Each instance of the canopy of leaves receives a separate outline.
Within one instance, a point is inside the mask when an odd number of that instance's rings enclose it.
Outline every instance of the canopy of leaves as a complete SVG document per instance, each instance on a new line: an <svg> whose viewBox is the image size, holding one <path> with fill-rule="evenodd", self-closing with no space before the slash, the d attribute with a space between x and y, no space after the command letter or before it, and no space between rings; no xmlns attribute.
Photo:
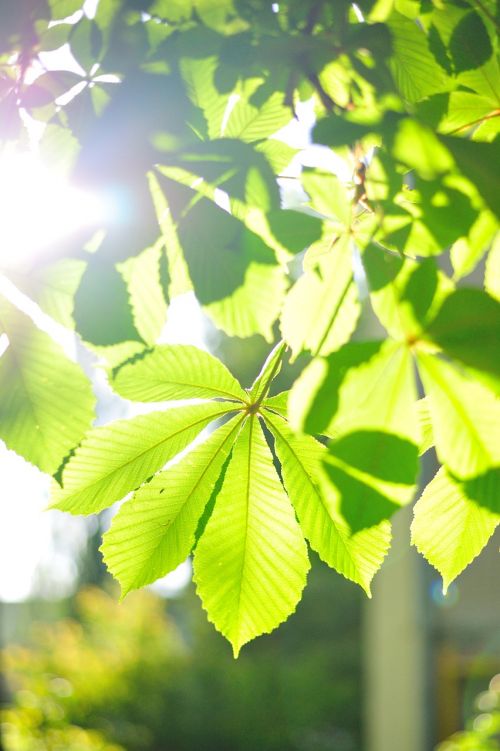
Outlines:
<svg viewBox="0 0 500 751"><path fill-rule="evenodd" d="M193 553L197 589L210 620L231 641L235 655L247 641L278 626L295 609L307 580L309 545L326 563L367 591L390 545L390 516L414 497L419 481L418 455L434 446L441 468L415 505L413 543L442 575L445 587L478 555L500 520L500 262L500 83L498 17L494 3L361 0L357 3L284 0L278 4L229 0L100 0L92 18L77 0L10 3L0 27L0 139L23 145L28 117L40 124L40 155L56 154L74 183L105 196L118 194L126 210L53 249L48 260L12 273L10 280L48 315L79 337L79 346L103 357L112 389L129 401L158 403L158 410L92 429L93 399L88 376L10 298L0 299L0 325L6 346L0 359L0 436L6 445L54 476L53 507L73 513L95 513L127 497L105 536L102 554L125 592L161 577ZM222 336L278 341L251 388L244 388L219 359L192 346L160 344L172 300L190 290ZM288 170L295 153L285 134L306 101L315 119L311 140L323 167ZM41 53L68 44L83 73L48 68L39 77ZM287 355L296 360L289 392L269 396ZM195 400L173 408L163 402Z"/></svg>

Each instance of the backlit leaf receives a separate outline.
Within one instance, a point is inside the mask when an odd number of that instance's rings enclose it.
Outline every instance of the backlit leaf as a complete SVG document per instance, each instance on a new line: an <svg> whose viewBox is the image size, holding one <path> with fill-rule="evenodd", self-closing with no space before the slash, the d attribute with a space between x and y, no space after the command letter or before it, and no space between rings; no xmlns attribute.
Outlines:
<svg viewBox="0 0 500 751"><path fill-rule="evenodd" d="M47 473L54 473L70 450L78 444L94 419L94 397L91 385L79 365L68 359L61 347L52 340L48 334L37 328L30 318L0 296L0 331L8 336L9 344L6 350L0 357L0 436L7 446Z"/></svg>
<svg viewBox="0 0 500 751"><path fill-rule="evenodd" d="M145 414L128 419L119 420L91 431L63 469L62 487L55 486L52 495L52 507L78 514L95 513L123 498L126 494L135 489L164 466L168 460L174 457L196 438L197 434L211 422L229 412L230 408L217 403L205 403Z"/></svg>
<svg viewBox="0 0 500 751"><path fill-rule="evenodd" d="M443 466L427 486L414 508L414 519L412 525L412 542L424 556L439 572L443 578L443 588L445 593L450 584L482 550L500 522L500 516L480 505L468 497L465 486L451 477Z"/></svg>
<svg viewBox="0 0 500 751"><path fill-rule="evenodd" d="M123 594L152 582L176 568L190 553L194 543L197 525L212 492L218 477L236 439L243 416L231 420L211 434L209 438L193 449L178 462L156 476L136 492L131 499L125 502L113 519L111 527L104 536L101 550L106 564L110 571L121 584Z"/></svg>
<svg viewBox="0 0 500 751"><path fill-rule="evenodd" d="M113 389L122 396L133 401L151 402L177 399L210 398L219 398L245 402L248 396L222 362L208 353L191 345L159 345L153 350L146 353L140 358L130 363L126 363L115 372L110 380Z"/></svg>
<svg viewBox="0 0 500 751"><path fill-rule="evenodd" d="M309 564L306 546L292 507L275 470L272 457L256 416L250 416L240 434L227 469L221 491L216 501L214 511L196 548L194 559L194 576L198 591L209 618L231 643L236 657L243 645L260 634L270 632L294 611L304 589Z"/></svg>

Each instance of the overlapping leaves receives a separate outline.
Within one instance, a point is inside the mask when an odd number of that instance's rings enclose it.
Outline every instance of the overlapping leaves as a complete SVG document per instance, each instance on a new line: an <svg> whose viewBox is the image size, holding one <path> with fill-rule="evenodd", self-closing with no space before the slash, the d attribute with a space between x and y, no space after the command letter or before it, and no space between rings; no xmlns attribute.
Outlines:
<svg viewBox="0 0 500 751"><path fill-rule="evenodd" d="M386 477L389 465L383 455L358 467L347 441L332 453L310 436L297 436L288 424L282 398L268 397L269 388L280 370L285 348L281 343L271 353L252 387L245 392L221 362L207 353L188 345L160 345L111 372L111 385L122 395L134 400L163 402L173 396L200 402L149 413L93 429L65 465L60 485L53 488L53 507L75 513L94 513L133 493L120 508L103 540L102 552L109 569L121 582L123 594L167 574L194 551L195 580L208 616L232 644L236 655L243 644L260 634L272 630L295 609L305 585L309 562L304 537L327 563L370 593L370 582L385 557L390 541L389 517L395 505L409 500L416 474L415 456L399 467L398 478ZM202 434L210 424L214 428L207 437Z"/></svg>

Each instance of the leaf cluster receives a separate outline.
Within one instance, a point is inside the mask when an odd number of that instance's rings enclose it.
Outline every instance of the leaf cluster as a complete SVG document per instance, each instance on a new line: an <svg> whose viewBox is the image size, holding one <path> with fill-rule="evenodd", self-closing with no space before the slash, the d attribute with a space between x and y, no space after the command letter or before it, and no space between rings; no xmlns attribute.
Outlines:
<svg viewBox="0 0 500 751"><path fill-rule="evenodd" d="M94 400L87 375L7 293L0 301L0 329L9 342L0 360L0 435L9 447L54 476L54 505L71 513L96 513L133 492L118 513L102 547L108 565L127 591L160 577L193 552L198 590L211 620L232 642L236 654L246 641L273 628L292 612L300 598L308 568L305 540L329 565L367 590L389 547L391 514L413 499L419 478L419 455L434 446L441 468L416 502L412 542L442 575L445 588L482 550L499 522L500 181L498 14L495 2L364 0L360 3L285 0L277 5L251 0L100 0L92 18L74 0L13 4L0 29L0 129L4 141L26 142L23 112L45 125L39 151L80 184L106 198L118 196L122 212L55 248L42 265L17 269L9 280L54 320L77 333L78 345L104 359L113 390L134 402L202 400L93 428ZM246 339L259 334L270 344L280 340L253 386L245 391L218 359L192 347L158 345L173 299L190 291L221 335ZM311 138L322 165L293 171L299 157L286 135L305 106L315 115ZM68 44L81 73L47 67L38 77L26 74L50 52ZM286 350L302 369L288 393L268 396ZM214 422L217 426L204 441L197 437Z"/></svg>

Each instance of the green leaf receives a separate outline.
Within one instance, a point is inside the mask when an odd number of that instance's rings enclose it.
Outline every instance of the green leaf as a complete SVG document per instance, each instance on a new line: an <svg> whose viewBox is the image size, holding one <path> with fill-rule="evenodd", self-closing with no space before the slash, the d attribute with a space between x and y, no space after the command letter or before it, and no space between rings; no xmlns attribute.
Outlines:
<svg viewBox="0 0 500 751"><path fill-rule="evenodd" d="M350 342L326 358L315 358L304 370L294 384L289 396L288 407L289 417L293 428L297 431L313 434L328 434L328 426L332 418L336 414L339 403L339 389L349 369L365 364L380 350L383 342L377 341L371 342Z"/></svg>
<svg viewBox="0 0 500 751"><path fill-rule="evenodd" d="M298 153L298 150L284 142L275 138L268 138L256 145L256 149L260 152L263 153L276 175L280 175L289 164L294 156Z"/></svg>
<svg viewBox="0 0 500 751"><path fill-rule="evenodd" d="M180 69L191 101L202 110L206 121L207 136L211 139L219 138L221 134L221 126L228 103L229 94L223 94L218 91L214 83L214 77L218 64L218 59L216 55L203 58L182 57L180 61Z"/></svg>
<svg viewBox="0 0 500 751"><path fill-rule="evenodd" d="M485 270L485 278L484 282L486 291L494 298L500 302L500 232L497 234L487 258Z"/></svg>
<svg viewBox="0 0 500 751"><path fill-rule="evenodd" d="M286 348L286 344L280 340L275 346L266 359L257 377L249 390L249 398L252 404L259 403L266 397L272 382L280 372L282 365L282 361Z"/></svg>
<svg viewBox="0 0 500 751"><path fill-rule="evenodd" d="M70 329L74 329L73 310L75 293L78 287L86 266L85 261L74 258L64 258L56 262L24 274L11 274L11 278L18 288L27 294L38 303L42 310L59 323Z"/></svg>
<svg viewBox="0 0 500 751"><path fill-rule="evenodd" d="M117 269L126 283L135 326L142 339L149 344L154 344L160 336L166 321L167 313L167 305L162 286L160 266L163 253L161 246L155 245L145 250L137 256L128 259L117 265Z"/></svg>
<svg viewBox="0 0 500 751"><path fill-rule="evenodd" d="M500 219L500 177L496 168L500 160L500 136L491 143L479 143L460 138L455 138L447 136L440 136L440 139L452 154L460 170L475 186L486 203L496 216Z"/></svg>
<svg viewBox="0 0 500 751"><path fill-rule="evenodd" d="M193 5L202 21L207 26L215 30L224 31L227 23L235 11L232 0L193 0Z"/></svg>
<svg viewBox="0 0 500 751"><path fill-rule="evenodd" d="M231 407L215 403L204 403L140 415L130 419L122 420L91 430L64 468L61 487L54 487L52 507L75 514L85 514L96 513L121 499L144 482L187 446L209 423L231 411Z"/></svg>
<svg viewBox="0 0 500 751"><path fill-rule="evenodd" d="M125 398L135 401L153 402L182 399L207 398L219 398L245 402L249 399L247 394L220 360L210 354L191 345L182 345L159 345L133 362L124 364L116 370L110 379L110 384L115 391Z"/></svg>
<svg viewBox="0 0 500 751"><path fill-rule="evenodd" d="M336 436L355 431L387 431L418 445L420 436L414 404L417 397L413 369L412 357L408 349L392 341L388 340L381 345L377 343L365 344L357 343L357 347L339 353L339 360L333 355L328 360L323 376L328 373L328 367L332 368L333 378L324 381L325 387L321 386L321 397L316 400L310 409L311 417L315 428L321 433ZM294 388L291 395L289 407L292 417L296 409ZM336 367L341 368L339 380L335 378ZM309 421L304 423L309 429Z"/></svg>
<svg viewBox="0 0 500 751"><path fill-rule="evenodd" d="M311 546L325 562L344 576L360 585L370 597L371 580L383 561L390 543L390 526L386 521L369 529L353 532L341 511L341 495L326 479L321 463L327 452L321 444L311 437L295 435L283 420L270 415L266 410L265 419L275 438L275 449L280 462L285 486L297 513L301 527Z"/></svg>
<svg viewBox="0 0 500 751"><path fill-rule="evenodd" d="M432 179L451 170L454 165L451 155L431 129L413 119L405 118L398 123L392 148L393 157L408 167L414 169L426 179Z"/></svg>
<svg viewBox="0 0 500 751"><path fill-rule="evenodd" d="M241 91L236 90L233 94L233 99L229 99L229 109L222 126L220 135L229 138L237 138L247 142L259 141L268 137L275 133L292 119L292 114L289 108L284 105L284 96L282 92L276 90L261 103L253 103L257 97L256 90L261 81L249 79L244 84Z"/></svg>
<svg viewBox="0 0 500 751"><path fill-rule="evenodd" d="M197 525L235 441L243 419L241 414L214 431L208 439L193 449L177 463L157 475L134 494L132 498L124 503L112 521L111 527L104 537L101 549L105 563L112 574L120 582L123 596L133 589L141 587L156 580L174 569L188 557L194 544Z"/></svg>
<svg viewBox="0 0 500 751"><path fill-rule="evenodd" d="M370 301L379 320L391 336L397 340L410 342L420 337L427 320L431 319L446 295L453 290L453 285L437 267L436 263L432 257L419 262L392 254L373 244L369 244L364 250L362 259L370 291Z"/></svg>
<svg viewBox="0 0 500 751"><path fill-rule="evenodd" d="M414 509L414 519L412 525L412 541L419 551L439 572L443 578L443 588L445 593L451 583L481 551L487 543L500 521L500 516L479 505L468 496L464 485L452 479L443 466L425 489Z"/></svg>
<svg viewBox="0 0 500 751"><path fill-rule="evenodd" d="M453 358L492 377L492 382L500 393L500 303L481 290L470 288L463 288L456 291L446 298L436 317L426 329L427 336Z"/></svg>
<svg viewBox="0 0 500 751"><path fill-rule="evenodd" d="M327 477L341 495L341 510L352 531L356 532L366 528L370 528L391 517L399 507L410 502L413 497L418 470L418 450L416 445L406 439L383 430L360 429L343 435L329 443L328 450L323 463Z"/></svg>
<svg viewBox="0 0 500 751"><path fill-rule="evenodd" d="M82 7L82 0L49 0L49 3L53 20L58 19L67 18Z"/></svg>
<svg viewBox="0 0 500 751"><path fill-rule="evenodd" d="M274 340L273 327L282 307L287 285L286 277L283 270L280 266L266 263L250 262L246 269L242 283L229 295L223 299L203 306L204 311L220 329L230 336L245 338L259 333L268 343Z"/></svg>
<svg viewBox="0 0 500 751"><path fill-rule="evenodd" d="M434 438L432 424L432 417L428 397L421 398L415 404L420 431L419 455L422 455L427 452L430 448L434 446Z"/></svg>
<svg viewBox="0 0 500 751"><path fill-rule="evenodd" d="M392 36L393 46L390 65L396 84L402 96L410 102L416 102L431 94L447 90L450 86L447 76L435 60L429 49L426 35L422 28L414 21L410 20L397 12L393 12L387 22Z"/></svg>
<svg viewBox="0 0 500 751"><path fill-rule="evenodd" d="M236 657L243 645L260 634L270 632L294 611L305 585L309 564L306 546L292 507L276 473L272 457L256 416L250 416L242 430L233 450L221 491L216 501L214 511L196 548L194 559L194 577L198 591L209 618L231 643Z"/></svg>
<svg viewBox="0 0 500 751"><path fill-rule="evenodd" d="M458 478L470 478L483 473L500 462L500 401L485 387L462 374L450 364L432 355L422 353L418 353L417 357L420 373L429 402L433 425L433 430L438 458Z"/></svg>
<svg viewBox="0 0 500 751"><path fill-rule="evenodd" d="M489 211L484 211L479 214L477 219L472 226L466 238L459 239L452 247L450 251L450 257L453 267L454 275L454 279L457 280L471 273L490 246L496 235L498 228L498 223Z"/></svg>
<svg viewBox="0 0 500 751"><path fill-rule="evenodd" d="M0 358L0 436L9 448L15 451L47 473L54 473L70 450L77 445L90 426L94 417L94 406L95 400L90 383L79 366L67 358L62 348L58 345L44 332L38 329L29 317L0 296L0 331L8 336L9 345Z"/></svg>
<svg viewBox="0 0 500 751"><path fill-rule="evenodd" d="M170 283L168 293L171 298L193 289L183 251L179 239L176 225L172 217L171 211L165 195L161 188L155 173L148 173L148 180L152 198L166 250Z"/></svg>
<svg viewBox="0 0 500 751"><path fill-rule="evenodd" d="M288 400L290 391L283 391L271 397L267 397L263 402L263 406L269 409L273 412L278 414L283 418L287 419L288 415Z"/></svg>
<svg viewBox="0 0 500 751"><path fill-rule="evenodd" d="M338 177L330 173L323 173L316 170L304 170L301 178L304 189L308 193L310 206L316 211L325 216L339 221L346 227L350 226L352 210L352 203L349 198L345 188L340 181Z"/></svg>
<svg viewBox="0 0 500 751"><path fill-rule="evenodd" d="M462 17L453 30L449 43L449 49L456 74L469 70L481 67L491 56L493 52L491 41L488 32L480 14L475 11L471 11Z"/></svg>
<svg viewBox="0 0 500 751"><path fill-rule="evenodd" d="M77 331L85 341L98 346L107 346L133 340L140 341L140 336L135 327L126 283L109 256L100 250L90 256L74 299L74 318Z"/></svg>
<svg viewBox="0 0 500 751"><path fill-rule="evenodd" d="M102 33L95 21L91 20L84 16L74 25L69 40L70 42L71 52L83 69L88 72L92 69L93 65L99 61L100 54L102 46Z"/></svg>
<svg viewBox="0 0 500 751"><path fill-rule="evenodd" d="M351 336L356 326L360 310L357 289L353 275L352 256L349 237L345 237L330 245L323 256L318 258L316 268L306 270L291 289L286 297L280 324L282 336L291 348L294 360L304 349L315 355L326 355L343 345Z"/></svg>

